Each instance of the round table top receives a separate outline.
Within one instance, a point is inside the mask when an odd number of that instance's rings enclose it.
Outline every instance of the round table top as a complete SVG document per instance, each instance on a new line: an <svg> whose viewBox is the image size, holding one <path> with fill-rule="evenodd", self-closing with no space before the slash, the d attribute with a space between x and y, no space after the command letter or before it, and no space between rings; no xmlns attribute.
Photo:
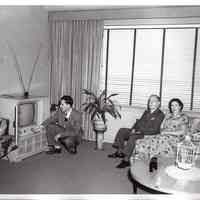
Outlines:
<svg viewBox="0 0 200 200"><path fill-rule="evenodd" d="M131 161L131 165L130 170L131 174L134 179L135 180L146 187L150 188L150 189L165 193L174 194L188 194L199 195L200 193L200 179L191 180L189 179L183 179L182 177L178 178L172 177L174 176L169 176L166 169L170 167L171 166L175 166L175 160L171 158L172 159L160 159L159 157L158 162L158 169L153 171L154 172L149 172L149 161L140 159L138 159ZM200 166L200 162L196 160L195 168L199 168L197 167Z"/></svg>

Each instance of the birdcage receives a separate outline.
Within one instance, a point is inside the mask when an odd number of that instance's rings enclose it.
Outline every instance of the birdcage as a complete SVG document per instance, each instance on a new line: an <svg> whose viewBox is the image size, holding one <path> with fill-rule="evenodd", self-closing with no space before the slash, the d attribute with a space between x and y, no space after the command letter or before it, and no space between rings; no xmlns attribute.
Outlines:
<svg viewBox="0 0 200 200"><path fill-rule="evenodd" d="M177 144L177 148L176 163L179 168L187 170L192 168L194 166L195 162L195 155L196 147L191 141L191 139L189 135L188 135L184 138L185 139Z"/></svg>

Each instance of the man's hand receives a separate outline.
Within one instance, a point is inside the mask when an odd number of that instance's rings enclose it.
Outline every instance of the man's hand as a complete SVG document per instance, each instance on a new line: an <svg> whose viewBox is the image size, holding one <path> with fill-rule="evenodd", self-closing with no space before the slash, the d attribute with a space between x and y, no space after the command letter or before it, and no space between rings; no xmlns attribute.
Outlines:
<svg viewBox="0 0 200 200"><path fill-rule="evenodd" d="M36 126L30 129L35 133L40 132L46 129L45 128L43 125L38 125L40 126Z"/></svg>
<svg viewBox="0 0 200 200"><path fill-rule="evenodd" d="M141 134L141 132L140 131L136 131L135 134Z"/></svg>
<svg viewBox="0 0 200 200"><path fill-rule="evenodd" d="M45 128L45 126L41 125L39 126L40 130L44 130Z"/></svg>
<svg viewBox="0 0 200 200"><path fill-rule="evenodd" d="M136 129L132 129L131 132L131 134L141 134L141 132L139 131L134 130Z"/></svg>
<svg viewBox="0 0 200 200"><path fill-rule="evenodd" d="M135 129L132 129L131 132L131 134L134 134L135 133Z"/></svg>
<svg viewBox="0 0 200 200"><path fill-rule="evenodd" d="M54 138L56 142L57 140L57 143L60 137L61 139L61 134L57 134Z"/></svg>

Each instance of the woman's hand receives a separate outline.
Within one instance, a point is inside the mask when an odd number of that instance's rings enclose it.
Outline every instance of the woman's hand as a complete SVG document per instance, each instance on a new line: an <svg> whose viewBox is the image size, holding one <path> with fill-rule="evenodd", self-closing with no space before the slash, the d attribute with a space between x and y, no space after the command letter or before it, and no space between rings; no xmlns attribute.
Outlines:
<svg viewBox="0 0 200 200"><path fill-rule="evenodd" d="M184 135L184 131L180 130L181 131L163 131L162 130L161 135L166 135L179 136Z"/></svg>
<svg viewBox="0 0 200 200"><path fill-rule="evenodd" d="M161 133L161 135L169 135L173 134L174 131L170 130L162 130Z"/></svg>

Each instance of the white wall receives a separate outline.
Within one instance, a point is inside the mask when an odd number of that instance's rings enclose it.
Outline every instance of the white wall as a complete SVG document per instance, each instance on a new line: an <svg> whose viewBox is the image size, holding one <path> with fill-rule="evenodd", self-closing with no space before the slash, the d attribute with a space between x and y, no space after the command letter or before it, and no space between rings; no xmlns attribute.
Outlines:
<svg viewBox="0 0 200 200"><path fill-rule="evenodd" d="M135 122L136 120L140 118L145 109L146 108L136 107L122 107L121 111L120 112L122 116L122 118L120 119L116 119L112 118L109 116L107 116L108 122L107 120L107 125L108 127L106 133L105 131L104 140L106 142L110 142L111 144L114 140L115 135L119 129L123 127L124 128L131 128Z"/></svg>
<svg viewBox="0 0 200 200"><path fill-rule="evenodd" d="M23 93L23 91L20 82L19 82L16 70L14 66L14 60L11 52L7 44L9 43L12 47L16 53L18 61L20 65L25 86L27 86L30 76L32 70L33 64L36 58L40 44L42 44L42 48L40 54L39 60L38 61L30 90L30 94L48 95L49 89L49 74L48 51L48 14L46 10L39 6L0 6L0 94L17 93Z"/></svg>

